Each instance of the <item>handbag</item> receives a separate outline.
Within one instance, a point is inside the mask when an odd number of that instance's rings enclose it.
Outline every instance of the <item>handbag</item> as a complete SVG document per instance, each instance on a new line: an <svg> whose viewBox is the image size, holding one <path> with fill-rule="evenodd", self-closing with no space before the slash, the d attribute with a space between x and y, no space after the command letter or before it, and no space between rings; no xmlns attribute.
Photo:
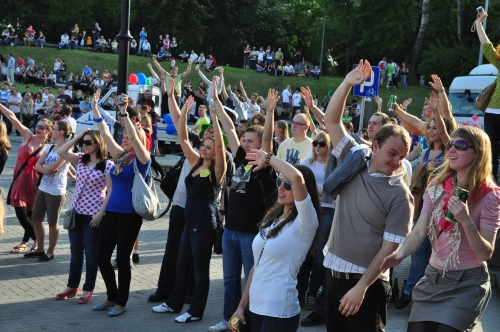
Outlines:
<svg viewBox="0 0 500 332"><path fill-rule="evenodd" d="M186 158L181 156L181 159L173 166L168 170L162 179L160 184L160 188L170 200L172 200L178 184L183 164Z"/></svg>
<svg viewBox="0 0 500 332"><path fill-rule="evenodd" d="M138 158L134 158L134 178L132 190L132 204L136 213L146 220L153 220L157 218L160 213L160 204L152 178L151 169L149 169L148 175L147 179L148 183L145 182L142 176L137 167L136 160Z"/></svg>
<svg viewBox="0 0 500 332"><path fill-rule="evenodd" d="M75 227L75 223L76 207L78 203L81 198L88 179L93 172L95 168L93 168L89 173L86 178L81 190L75 202L74 207L67 210L64 215L64 221L63 225L64 229L71 229Z"/></svg>
<svg viewBox="0 0 500 332"><path fill-rule="evenodd" d="M18 178L26 167L28 165L29 159L37 155L43 149L44 149L47 144L45 143L36 150L30 155L19 169L15 175L11 184L9 188L7 196L6 201L8 205L11 205L11 202L10 198L13 185Z"/></svg>
<svg viewBox="0 0 500 332"><path fill-rule="evenodd" d="M480 110L484 112L488 106L490 102L497 85L497 81L496 80L491 84L489 85L485 88L483 90L479 95L476 100L475 107L479 110Z"/></svg>

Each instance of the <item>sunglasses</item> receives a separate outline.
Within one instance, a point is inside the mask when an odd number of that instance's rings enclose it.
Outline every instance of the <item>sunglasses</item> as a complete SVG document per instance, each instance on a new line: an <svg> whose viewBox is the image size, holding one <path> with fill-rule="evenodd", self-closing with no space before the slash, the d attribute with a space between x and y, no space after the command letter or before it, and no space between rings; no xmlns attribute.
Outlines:
<svg viewBox="0 0 500 332"><path fill-rule="evenodd" d="M324 141L313 141L312 144L315 147L322 147L322 148L327 146L327 143Z"/></svg>
<svg viewBox="0 0 500 332"><path fill-rule="evenodd" d="M461 151L465 151L469 148L473 148L473 146L468 144L468 142L464 140L450 140L448 143L449 150L450 149L454 146L456 150Z"/></svg>
<svg viewBox="0 0 500 332"><path fill-rule="evenodd" d="M280 176L279 176L276 181L276 185L279 189L283 183L283 186L284 190L290 192L292 191L292 187L291 182L290 180L283 181L282 177Z"/></svg>
<svg viewBox="0 0 500 332"><path fill-rule="evenodd" d="M38 129L45 130L46 128L42 125L36 125L37 130Z"/></svg>
<svg viewBox="0 0 500 332"><path fill-rule="evenodd" d="M83 142L82 142L84 146L90 146L95 143L91 140L83 140Z"/></svg>

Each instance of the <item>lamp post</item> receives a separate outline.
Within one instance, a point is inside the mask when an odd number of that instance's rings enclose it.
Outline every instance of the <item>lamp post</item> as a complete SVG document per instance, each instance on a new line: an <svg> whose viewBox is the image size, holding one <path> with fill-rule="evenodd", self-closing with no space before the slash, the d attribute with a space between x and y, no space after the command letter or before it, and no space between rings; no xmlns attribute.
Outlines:
<svg viewBox="0 0 500 332"><path fill-rule="evenodd" d="M321 52L320 59L320 63L319 68L322 72L323 53L324 45L325 30L326 20L326 13L325 11L324 20L323 28L322 39Z"/></svg>
<svg viewBox="0 0 500 332"><path fill-rule="evenodd" d="M480 46L480 49L478 62L478 66L481 65L482 65L483 59L483 55L482 46ZM486 0L484 9L487 13L488 11L489 0ZM483 23L483 28L486 32L486 19Z"/></svg>
<svg viewBox="0 0 500 332"><path fill-rule="evenodd" d="M121 16L120 31L116 37L119 41L119 51L118 72L118 76L117 95L124 93L127 94L127 80L129 56L129 44L132 37L129 30L130 26L130 0L122 0Z"/></svg>

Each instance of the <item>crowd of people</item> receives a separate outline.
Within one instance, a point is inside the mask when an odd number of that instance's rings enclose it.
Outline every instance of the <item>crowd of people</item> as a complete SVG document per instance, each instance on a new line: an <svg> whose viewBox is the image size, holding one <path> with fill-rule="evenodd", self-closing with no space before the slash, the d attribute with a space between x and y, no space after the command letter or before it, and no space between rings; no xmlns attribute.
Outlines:
<svg viewBox="0 0 500 332"><path fill-rule="evenodd" d="M154 313L174 313L176 323L202 321L210 289L210 264L219 222L224 224L221 247L224 290L220 322L208 327L208 331L238 331L243 323L253 331L296 331L298 327L325 324L327 331L384 331L391 292L391 269L412 254L411 268L403 293L395 305L400 309L413 302L407 331L471 331L488 306L491 290L486 261L491 258L500 221L500 193L496 181L498 148L482 130L467 126L458 128L440 78L434 74L421 118L405 112L412 99L391 105L394 121L384 111L373 114L364 133L356 124L356 103L346 103L352 88L372 76L370 62L361 60L336 89L329 91L322 111L318 98L308 87L297 88L293 95L290 86L281 94L270 88L266 99L254 93L249 98L243 86L225 86L223 66L209 80L198 67L194 68L208 87L194 91L190 83L183 85L194 59L182 75L174 64L168 73L154 56L150 68L162 91L161 114L170 114L184 157L173 197L165 251L158 278L158 287L147 301L161 303L151 308ZM70 208L76 209L76 226L68 230L71 252L67 287L55 297L62 300L78 296L84 253L86 262L86 278L78 303L90 303L99 269L107 290L107 298L93 307L94 311L107 311L109 316L121 316L127 309L131 276L130 259L135 256L142 219L132 205L132 187L136 171L145 179L153 166L154 120L146 101L135 102L123 94L117 107L123 132L122 139L116 142L107 125L117 121L98 105L101 89L95 90L91 111L99 130L87 130L71 138L71 99L63 102L64 117L37 119L34 131L20 121L23 102L15 88L0 111L22 138L7 203L13 206L25 232L21 243L11 250L44 261L52 261L59 233L58 221L64 199L68 177L77 181ZM486 57L499 68L498 53L482 30L483 12L475 23ZM0 166L4 164L10 148L8 125L0 121ZM499 90L494 95L486 112L496 122ZM46 215L49 226L49 245L45 251L43 221ZM115 246L118 275L116 279L111 260ZM292 138L285 119L290 106ZM83 152L73 152L73 146L82 141ZM300 321L301 307L312 312ZM193 128L187 127L192 116L197 120ZM302 114L300 100L306 104ZM246 283L242 288L242 269ZM185 302L190 306L182 313Z"/></svg>

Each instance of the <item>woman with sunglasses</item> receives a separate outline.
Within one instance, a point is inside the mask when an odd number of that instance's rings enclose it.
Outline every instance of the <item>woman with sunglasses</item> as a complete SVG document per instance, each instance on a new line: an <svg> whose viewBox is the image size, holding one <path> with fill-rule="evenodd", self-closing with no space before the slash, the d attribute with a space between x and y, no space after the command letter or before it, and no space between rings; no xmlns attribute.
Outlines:
<svg viewBox="0 0 500 332"><path fill-rule="evenodd" d="M254 259L254 266L249 275L242 298L234 315L245 322L245 308L249 303L250 317L250 323L253 331L296 331L299 325L300 313L300 308L296 286L296 276L308 252L318 236L318 221L320 213L320 205L317 186L313 171L308 167L301 165L293 166L270 153L253 149L246 155L250 165L255 165L254 171L270 166L281 174L277 179L278 197L276 204L268 211L266 216L259 224L259 231L252 244Z"/></svg>
<svg viewBox="0 0 500 332"><path fill-rule="evenodd" d="M210 111L214 129L213 136L204 136L198 153L191 145L188 139L187 114L194 100L190 95L181 111L178 129L179 141L189 163L193 166L185 180L186 188L186 197L185 214L186 224L180 240L179 252L176 270L175 286L168 300L164 303L151 309L155 312L178 313L183 309L189 279L190 269L194 267L195 283L195 294L194 299L187 311L174 319L178 323L187 323L201 320L206 306L210 284L210 263L214 241L216 225L216 198L225 179L226 167L226 155L221 128L218 119L217 112L225 112L216 92L218 78L214 78L212 86L214 106Z"/></svg>
<svg viewBox="0 0 500 332"><path fill-rule="evenodd" d="M67 122L59 121L54 124L51 135L56 144L47 146L36 164L36 170L43 175L36 193L32 217L38 246L36 250L31 253L29 257L38 257L38 261L48 261L54 259L54 251L59 235L59 227L58 223L61 210L66 198L66 191L68 170L71 164L58 156L57 151L65 143L71 132L71 127ZM49 226L49 245L46 253L44 247L45 230L42 223L46 215Z"/></svg>
<svg viewBox="0 0 500 332"><path fill-rule="evenodd" d="M311 169L315 177L318 196L321 203L321 218L319 222L319 232L320 236L318 245L315 251L306 257L308 264L303 264L298 277L298 283L299 297L302 301L306 298L305 306L307 310L312 310L320 287L323 285L323 280L325 273L325 269L323 265L323 249L330 232L333 220L335 204L321 202L325 177L325 171L326 165L330 151L330 138L328 134L324 132L320 132L315 138L313 142L312 157L302 160L301 165L305 166ZM307 290L307 298L305 293Z"/></svg>
<svg viewBox="0 0 500 332"><path fill-rule="evenodd" d="M86 272L83 292L80 297L78 303L83 304L90 302L93 294L98 268L96 257L97 241L100 229L100 223L104 215L111 188L111 180L107 176L114 164L111 160L106 159L107 153L106 145L99 131L87 129L60 147L57 152L60 157L72 164L78 164L76 177L77 181L73 197L69 209L76 209L75 220L75 227L68 230L71 254L69 275L66 289L56 295L56 299L63 300L76 296L80 282L83 265L84 252L85 252ZM84 153L73 153L70 149L82 139Z"/></svg>
<svg viewBox="0 0 500 332"><path fill-rule="evenodd" d="M127 109L133 106L126 106L129 101L127 95L122 95L125 105L118 105L119 113L125 125L121 146L115 142L99 111L98 102L101 92L100 88L93 97L92 106L94 120L103 138L109 152L116 165L110 169L106 182L111 182L111 187L104 215L97 243L97 253L96 260L107 288L107 298L100 304L93 307L93 311L103 311L112 308L108 313L109 316L119 316L125 312L130 290L131 275L130 256L142 224L142 217L135 212L132 203L132 189L134 178L134 163L144 179L148 173L151 161L149 152L146 148L146 137L143 129L134 125L130 119ZM111 257L115 247L117 252L116 259L118 270L118 284L111 261Z"/></svg>
<svg viewBox="0 0 500 332"><path fill-rule="evenodd" d="M19 121L13 112L0 104L0 111L12 124L23 137L21 145L19 149L15 167L13 172L14 176L10 196L10 204L14 207L16 215L21 225L24 229L24 235L21 243L12 249L10 253L17 253L26 252L30 237L34 242L28 254L32 253L37 247L36 237L31 217L36 194L39 175L35 168L35 166L48 140L52 127L52 123L47 119L40 120L35 127L35 133L33 133Z"/></svg>
<svg viewBox="0 0 500 332"><path fill-rule="evenodd" d="M417 223L398 252L385 258L381 266L382 270L395 266L417 249L428 233L432 248L432 255L423 277L413 289L412 298L414 302L409 320L408 331L412 332L429 331L471 331L486 309L491 293L491 289L486 261L491 258L494 249L496 233L500 225L500 192L492 176L491 146L488 136L481 130L467 125L454 131L448 144L447 158L439 172L429 184L424 195L424 205ZM457 190L468 191L469 196L465 204L456 195Z"/></svg>

